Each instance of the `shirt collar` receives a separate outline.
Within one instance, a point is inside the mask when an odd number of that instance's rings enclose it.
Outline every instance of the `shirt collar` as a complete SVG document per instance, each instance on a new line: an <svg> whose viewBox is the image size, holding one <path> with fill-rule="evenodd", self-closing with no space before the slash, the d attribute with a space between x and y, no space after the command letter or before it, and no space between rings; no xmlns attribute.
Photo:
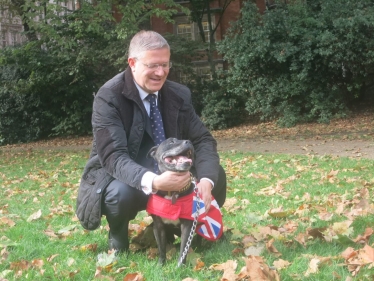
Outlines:
<svg viewBox="0 0 374 281"><path fill-rule="evenodd" d="M141 88L135 81L134 79L134 82L139 92L141 100L143 100L150 94L148 93ZM156 92L152 93L156 95L156 100L158 96L158 91Z"/></svg>

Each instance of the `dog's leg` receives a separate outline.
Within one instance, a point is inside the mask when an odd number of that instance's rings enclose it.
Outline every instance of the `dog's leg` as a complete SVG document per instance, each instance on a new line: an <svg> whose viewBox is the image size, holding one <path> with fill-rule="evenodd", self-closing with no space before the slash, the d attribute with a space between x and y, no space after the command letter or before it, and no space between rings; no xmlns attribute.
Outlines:
<svg viewBox="0 0 374 281"><path fill-rule="evenodd" d="M167 244L165 230L164 224L161 217L156 216L152 214L153 222L154 222L153 226L153 230L156 241L158 246L159 256L159 262L158 260L159 265L164 265L166 261L166 250Z"/></svg>
<svg viewBox="0 0 374 281"><path fill-rule="evenodd" d="M180 254L178 260L178 262L181 258L185 249L190 233L193 223L193 221L191 220L184 219L180 219L181 225L181 237ZM186 253L182 262L184 264L186 264L186 259L187 255Z"/></svg>

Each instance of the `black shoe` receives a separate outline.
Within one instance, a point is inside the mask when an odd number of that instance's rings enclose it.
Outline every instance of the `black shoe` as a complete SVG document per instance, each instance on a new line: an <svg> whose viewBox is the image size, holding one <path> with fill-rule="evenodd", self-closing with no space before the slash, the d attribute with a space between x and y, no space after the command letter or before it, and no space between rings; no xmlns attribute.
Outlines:
<svg viewBox="0 0 374 281"><path fill-rule="evenodd" d="M108 242L109 250L115 250L118 252L128 252L129 250L129 246L128 237L121 237L120 234L117 238L115 234L114 236L109 230L108 238Z"/></svg>

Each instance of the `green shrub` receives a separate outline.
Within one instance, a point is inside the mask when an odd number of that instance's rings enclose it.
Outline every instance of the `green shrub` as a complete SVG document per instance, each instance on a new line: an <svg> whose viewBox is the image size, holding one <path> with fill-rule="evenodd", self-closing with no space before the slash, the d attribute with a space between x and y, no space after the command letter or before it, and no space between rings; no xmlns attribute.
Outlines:
<svg viewBox="0 0 374 281"><path fill-rule="evenodd" d="M286 5L278 3L275 9L269 10L261 15L254 4L249 1L245 2L242 12L242 17L233 25L225 39L219 44L218 49L232 66L227 77L228 91L245 99L248 115L261 115L261 119L278 119L280 125L292 126L299 122L311 121L328 122L332 117L345 115L349 106L363 95L366 86L372 83L374 71L374 2L369 0L350 1L346 0L302 1L298 0Z"/></svg>
<svg viewBox="0 0 374 281"><path fill-rule="evenodd" d="M241 96L237 96L236 93L231 92L227 90L229 88L225 85L225 81L221 75L221 79L217 80L211 80L205 81L204 86L202 92L204 96L203 99L202 120L207 127L211 129L223 129L237 125L243 122L245 117L244 106L244 102Z"/></svg>
<svg viewBox="0 0 374 281"><path fill-rule="evenodd" d="M93 86L89 87L89 81L81 81L73 82L74 77L66 71L66 61L55 56L51 53L42 49L32 42L20 47L2 50L0 54L1 59L0 68L0 102L1 106L0 117L0 126L1 144L6 144L31 141L53 135L80 134L90 132L91 128L90 121L90 112L92 105L92 98Z"/></svg>

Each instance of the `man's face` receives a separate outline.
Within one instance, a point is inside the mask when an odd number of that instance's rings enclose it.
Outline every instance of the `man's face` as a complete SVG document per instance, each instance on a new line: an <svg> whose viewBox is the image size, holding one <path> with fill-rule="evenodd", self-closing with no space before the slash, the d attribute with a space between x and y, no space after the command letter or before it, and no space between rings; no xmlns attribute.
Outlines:
<svg viewBox="0 0 374 281"><path fill-rule="evenodd" d="M129 58L128 62L133 74L134 79L139 86L148 93L152 93L160 90L164 83L166 79L169 72L169 67L162 67L162 64L168 64L170 61L170 50L166 48L162 49L151 50L143 52L141 57L136 59L134 58ZM160 66L153 69L148 67L155 64L159 64Z"/></svg>

